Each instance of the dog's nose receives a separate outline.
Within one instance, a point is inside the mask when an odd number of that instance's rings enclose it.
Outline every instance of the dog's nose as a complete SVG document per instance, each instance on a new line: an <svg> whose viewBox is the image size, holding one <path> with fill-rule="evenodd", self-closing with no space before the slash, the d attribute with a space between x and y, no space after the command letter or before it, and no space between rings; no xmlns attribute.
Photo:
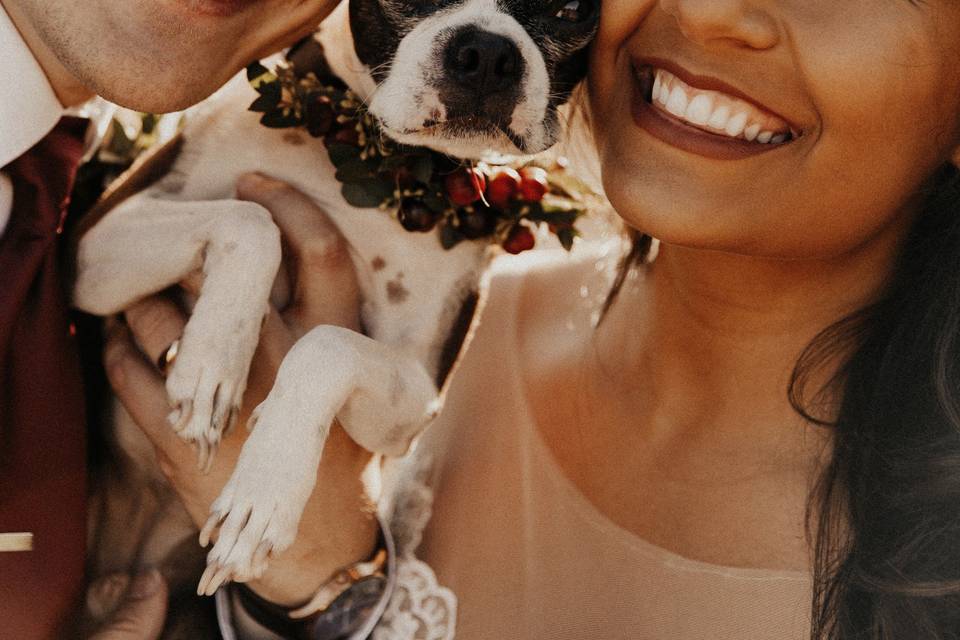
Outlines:
<svg viewBox="0 0 960 640"><path fill-rule="evenodd" d="M483 96L511 89L515 89L523 74L523 61L521 53L515 43L506 37L477 29L470 29L461 32L452 38L447 47L445 65L450 78L462 87Z"/></svg>

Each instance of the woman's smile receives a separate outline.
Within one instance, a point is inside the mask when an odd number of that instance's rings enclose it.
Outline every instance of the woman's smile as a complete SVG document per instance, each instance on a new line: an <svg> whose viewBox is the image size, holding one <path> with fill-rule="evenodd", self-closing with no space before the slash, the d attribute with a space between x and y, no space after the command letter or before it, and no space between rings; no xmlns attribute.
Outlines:
<svg viewBox="0 0 960 640"><path fill-rule="evenodd" d="M595 138L601 157L606 196L630 225L668 244L775 258L827 260L856 250L904 225L914 213L911 197L936 168L951 158L958 129L955 119L960 83L947 53L955 45L946 27L960 9L952 2L924 3L925 11L907 3L840 3L825 1L741 2L733 0L663 0L638 3L625 0L605 0L600 33L593 47L589 91Z"/></svg>
<svg viewBox="0 0 960 640"><path fill-rule="evenodd" d="M741 92L717 79L693 75L675 63L661 59L646 59L633 62L634 80L633 117L636 124L661 141L692 153L721 160L737 159L764 153L785 145L801 137L800 129L757 103Z"/></svg>

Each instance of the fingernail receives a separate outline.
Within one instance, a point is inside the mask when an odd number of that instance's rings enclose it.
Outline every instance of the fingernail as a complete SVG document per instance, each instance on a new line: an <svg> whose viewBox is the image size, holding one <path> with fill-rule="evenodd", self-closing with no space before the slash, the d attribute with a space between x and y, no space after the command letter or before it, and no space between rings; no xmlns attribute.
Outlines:
<svg viewBox="0 0 960 640"><path fill-rule="evenodd" d="M147 572L140 574L131 582L128 592L129 597L135 599L143 599L154 595L159 589L162 583L162 579L159 573L156 569L152 569Z"/></svg>

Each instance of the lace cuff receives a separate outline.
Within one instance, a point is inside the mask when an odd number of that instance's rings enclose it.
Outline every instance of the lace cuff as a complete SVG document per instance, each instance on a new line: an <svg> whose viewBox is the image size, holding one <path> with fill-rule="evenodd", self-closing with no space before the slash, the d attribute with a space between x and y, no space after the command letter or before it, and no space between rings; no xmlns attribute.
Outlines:
<svg viewBox="0 0 960 640"><path fill-rule="evenodd" d="M438 584L433 570L425 563L411 556L399 560L397 566L397 583L386 610L373 633L372 640L453 640L455 631L457 600L450 590Z"/></svg>
<svg viewBox="0 0 960 640"><path fill-rule="evenodd" d="M456 629L457 599L451 590L439 584L433 570L426 563L415 557L414 553L420 545L423 532L432 515L433 492L427 481L432 465L428 456L418 461L415 453L413 459L397 462L400 467L399 476L393 483L394 489L391 501L384 505L395 541L397 555L396 570L396 584L386 610L372 636L372 640L453 640Z"/></svg>

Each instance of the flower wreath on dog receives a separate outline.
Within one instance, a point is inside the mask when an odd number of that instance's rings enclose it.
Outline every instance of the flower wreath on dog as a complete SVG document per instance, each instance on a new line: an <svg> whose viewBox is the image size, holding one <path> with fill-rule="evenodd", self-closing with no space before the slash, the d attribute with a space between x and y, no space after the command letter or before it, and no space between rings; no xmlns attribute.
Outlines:
<svg viewBox="0 0 960 640"><path fill-rule="evenodd" d="M291 50L286 60L271 71L257 61L247 68L248 79L259 95L249 109L262 114L261 124L271 128L302 128L312 136L323 139L346 201L357 208L375 207L394 213L404 230L425 233L438 229L441 246L450 250L462 241L486 238L513 254L534 248L535 237L531 229L544 224L569 251L579 233L576 227L577 219L586 212L590 190L566 171L566 159L558 158L549 168L533 162L482 161L470 165L428 148L402 145L387 138L360 98L332 72L317 41L310 38ZM302 71L294 61L294 53L306 47L313 48Z"/></svg>

